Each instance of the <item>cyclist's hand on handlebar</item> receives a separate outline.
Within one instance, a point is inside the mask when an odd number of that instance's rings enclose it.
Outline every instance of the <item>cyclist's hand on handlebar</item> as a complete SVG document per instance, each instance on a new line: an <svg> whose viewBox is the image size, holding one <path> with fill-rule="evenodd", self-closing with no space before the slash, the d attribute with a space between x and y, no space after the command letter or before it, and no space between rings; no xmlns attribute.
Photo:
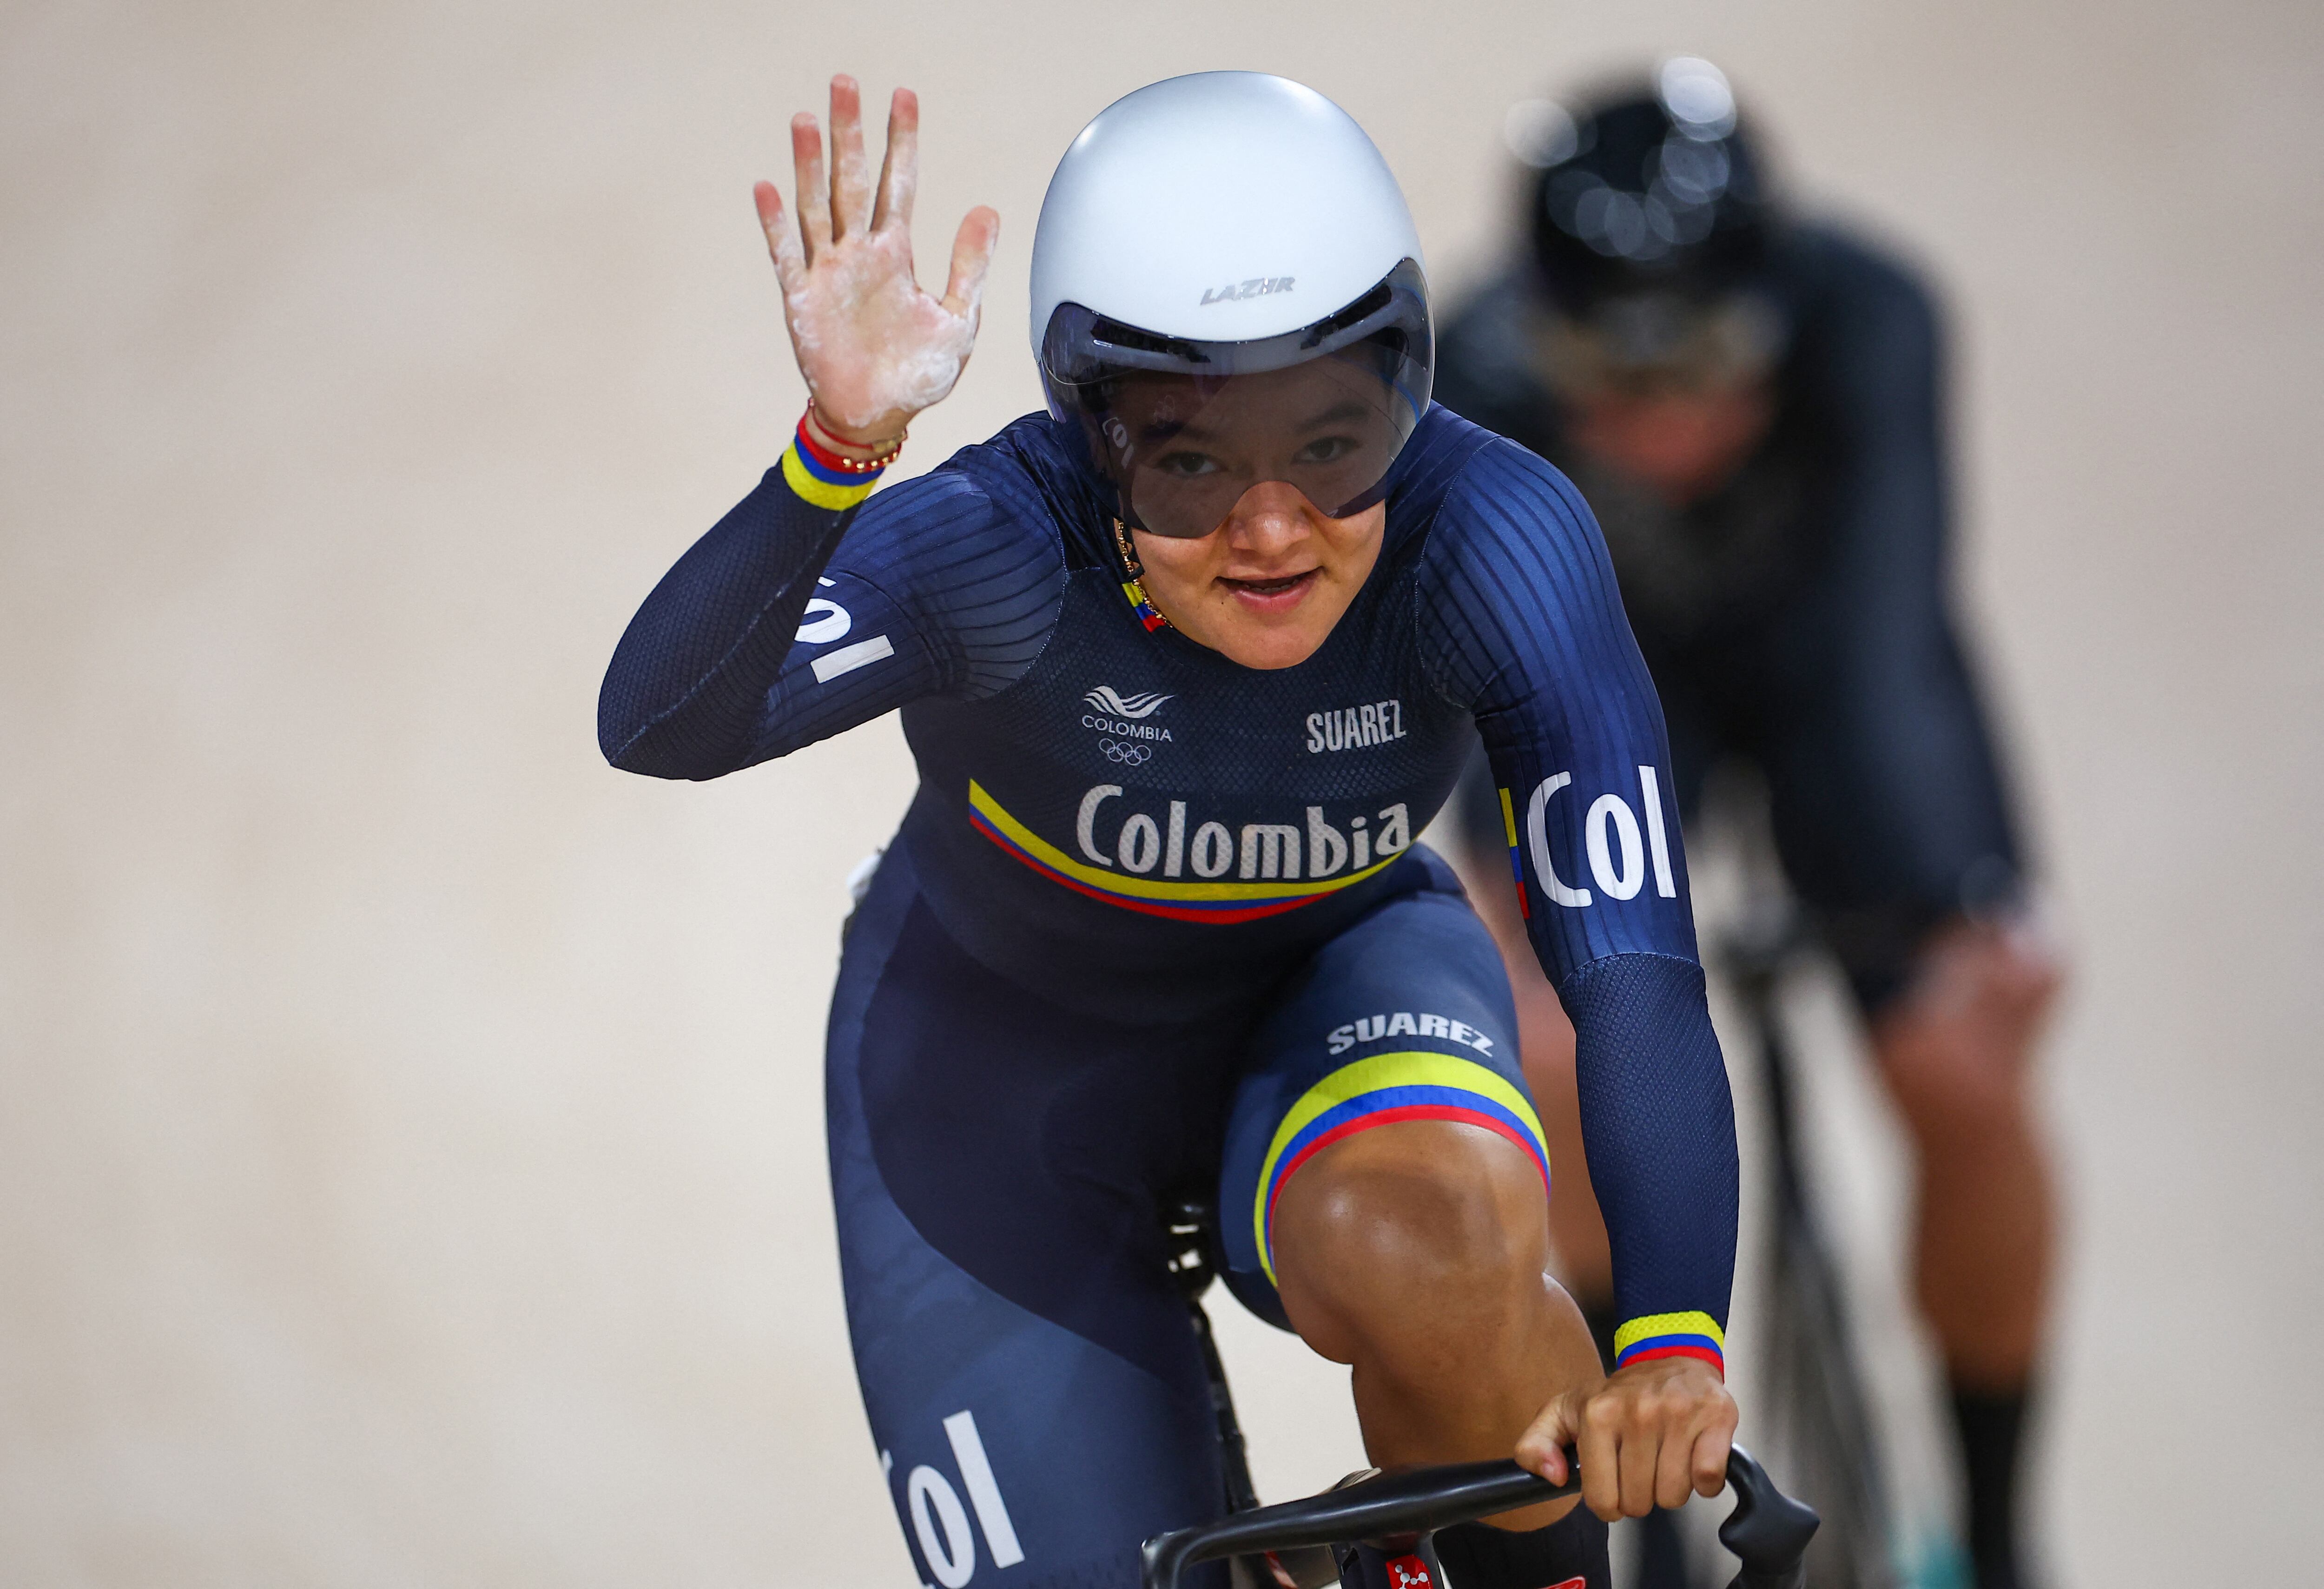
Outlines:
<svg viewBox="0 0 2324 1589"><path fill-rule="evenodd" d="M822 139L814 115L801 112L791 123L798 214L788 217L774 184L761 180L753 189L757 208L781 285L788 327L822 428L845 444L873 446L899 435L913 416L949 393L973 348L983 283L999 230L997 212L980 206L964 217L954 244L948 284L941 300L922 291L915 277L908 229L917 180L918 103L910 90L898 88L891 103L885 159L875 196L867 170L858 85L842 75L831 84L832 166L826 185Z"/></svg>
<svg viewBox="0 0 2324 1589"><path fill-rule="evenodd" d="M1737 1406L1714 1369L1692 1358L1665 1358L1625 1367L1593 1388L1565 1392L1551 1401L1518 1439L1516 1458L1525 1467L1559 1484L1568 1481L1566 1446L1576 1447L1585 1505L1603 1520L1642 1516L1656 1506L1676 1508L1693 1492L1710 1497L1723 1489L1729 1448L1738 1420Z"/></svg>

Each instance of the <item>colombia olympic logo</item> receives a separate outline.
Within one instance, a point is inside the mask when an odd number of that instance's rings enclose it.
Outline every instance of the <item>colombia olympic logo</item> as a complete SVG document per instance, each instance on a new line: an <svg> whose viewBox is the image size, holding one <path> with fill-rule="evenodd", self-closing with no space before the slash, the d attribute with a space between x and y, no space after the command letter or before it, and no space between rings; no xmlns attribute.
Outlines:
<svg viewBox="0 0 2324 1589"><path fill-rule="evenodd" d="M1143 692L1124 697L1110 686L1102 685L1084 694L1084 700L1096 708L1115 716L1133 720L1141 720L1150 716L1173 696L1154 692Z"/></svg>

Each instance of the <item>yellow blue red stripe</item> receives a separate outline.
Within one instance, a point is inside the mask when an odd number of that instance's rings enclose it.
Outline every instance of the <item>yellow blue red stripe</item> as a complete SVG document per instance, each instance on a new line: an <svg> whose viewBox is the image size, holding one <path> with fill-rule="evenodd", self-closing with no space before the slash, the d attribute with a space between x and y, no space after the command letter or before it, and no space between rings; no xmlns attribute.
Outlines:
<svg viewBox="0 0 2324 1589"><path fill-rule="evenodd" d="M1262 1267L1270 1281L1276 1280L1271 1241L1273 1213L1281 1190L1299 1168L1322 1149L1365 1129L1405 1120L1438 1119L1475 1125L1499 1134L1528 1151L1539 1169L1546 1197L1551 1169L1541 1126L1530 1102L1518 1087L1492 1069L1465 1058L1435 1051L1404 1051L1368 1057L1335 1070L1309 1088L1280 1122L1262 1163L1252 1212L1253 1232Z"/></svg>
<svg viewBox="0 0 2324 1589"><path fill-rule="evenodd" d="M1521 852L1518 840L1510 791L1503 787L1498 790L1505 827L1506 841L1508 848L1515 881L1517 897L1521 917L1529 919L1530 911L1526 890Z"/></svg>
<svg viewBox="0 0 2324 1589"><path fill-rule="evenodd" d="M1144 628L1149 633L1167 625L1167 620L1154 605L1142 587L1142 579L1132 578L1124 582L1121 587L1133 610Z"/></svg>
<svg viewBox="0 0 2324 1589"><path fill-rule="evenodd" d="M854 472L837 469L819 460L804 438L797 434L779 462L785 479L795 494L813 505L831 511L842 511L858 504L871 494L883 471Z"/></svg>
<svg viewBox="0 0 2324 1589"><path fill-rule="evenodd" d="M972 779L970 785L971 820L976 830L1021 864L1072 891L1128 910L1176 919L1220 925L1251 920L1294 910L1369 878L1392 864L1400 851L1360 870L1324 879L1242 882L1173 881L1124 873L1079 862L1045 841L1006 811L988 791Z"/></svg>
<svg viewBox="0 0 2324 1589"><path fill-rule="evenodd" d="M1724 1375L1724 1334L1716 1320L1704 1312L1692 1311L1643 1316L1619 1325L1615 1335L1616 1367L1668 1357L1690 1356L1708 1363Z"/></svg>

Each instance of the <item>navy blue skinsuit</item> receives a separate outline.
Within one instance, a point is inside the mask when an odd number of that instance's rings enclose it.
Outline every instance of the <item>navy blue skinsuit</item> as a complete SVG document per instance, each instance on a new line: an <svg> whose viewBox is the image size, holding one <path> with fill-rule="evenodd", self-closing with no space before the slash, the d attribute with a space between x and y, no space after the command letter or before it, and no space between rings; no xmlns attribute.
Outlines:
<svg viewBox="0 0 2324 1589"><path fill-rule="evenodd" d="M1553 459L1586 490L1608 539L1627 608L1668 715L1680 807L1691 812L1714 764L1731 758L1756 764L1767 781L1775 837L1786 869L1869 1011L1904 989L1922 938L1947 916L2004 906L2019 889L2020 860L1993 743L1948 605L1949 495L1943 458L1941 337L1930 295L1905 268L1839 230L1797 223L1779 232L1758 288L1790 334L1774 380L1777 412L1766 439L1728 483L1683 511L1659 503L1571 444L1558 404L1528 355L1536 292L1522 271L1489 285L1453 319L1443 337L1436 396L1462 414ZM1489 846L1495 825L1490 780L1480 763L1462 791L1462 825Z"/></svg>
<svg viewBox="0 0 2324 1589"><path fill-rule="evenodd" d="M1501 1135L1547 1174L1498 955L1443 864L1411 839L1443 803L1476 734L1489 747L1534 941L1579 1030L1582 1113L1631 1354L1718 1357L1732 1274L1737 1177L1731 1108L1695 952L1662 723L1592 518L1566 479L1534 455L1433 409L1396 463L1379 563L1318 654L1295 669L1254 671L1139 617L1114 547L1106 502L1068 431L1038 415L871 499L791 454L667 575L630 626L604 682L600 737L615 766L665 778L715 778L899 708L923 782L850 928L829 1029L827 1110L850 1323L872 1430L926 1583L1130 1585L1141 1538L1219 1511L1222 1493L1202 1366L1166 1266L1157 1204L1183 1190L1217 1196L1227 1280L1243 1301L1274 1320L1272 1200L1308 1155L1352 1132L1398 1119L1450 1119Z"/></svg>

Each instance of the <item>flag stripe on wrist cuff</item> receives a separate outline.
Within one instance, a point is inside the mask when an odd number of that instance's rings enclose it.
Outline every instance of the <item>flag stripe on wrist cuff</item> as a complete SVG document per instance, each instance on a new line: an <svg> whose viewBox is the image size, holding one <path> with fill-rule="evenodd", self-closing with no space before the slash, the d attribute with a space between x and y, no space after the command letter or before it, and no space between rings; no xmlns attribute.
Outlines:
<svg viewBox="0 0 2324 1589"><path fill-rule="evenodd" d="M784 477L796 494L815 506L830 511L842 511L858 504L871 494L881 476L879 472L857 474L829 470L816 462L796 437L780 459Z"/></svg>
<svg viewBox="0 0 2324 1589"><path fill-rule="evenodd" d="M1704 1361L1724 1375L1724 1336L1719 1323L1706 1313L1692 1311L1644 1316L1626 1321L1615 1334L1616 1368L1666 1357L1687 1356Z"/></svg>

